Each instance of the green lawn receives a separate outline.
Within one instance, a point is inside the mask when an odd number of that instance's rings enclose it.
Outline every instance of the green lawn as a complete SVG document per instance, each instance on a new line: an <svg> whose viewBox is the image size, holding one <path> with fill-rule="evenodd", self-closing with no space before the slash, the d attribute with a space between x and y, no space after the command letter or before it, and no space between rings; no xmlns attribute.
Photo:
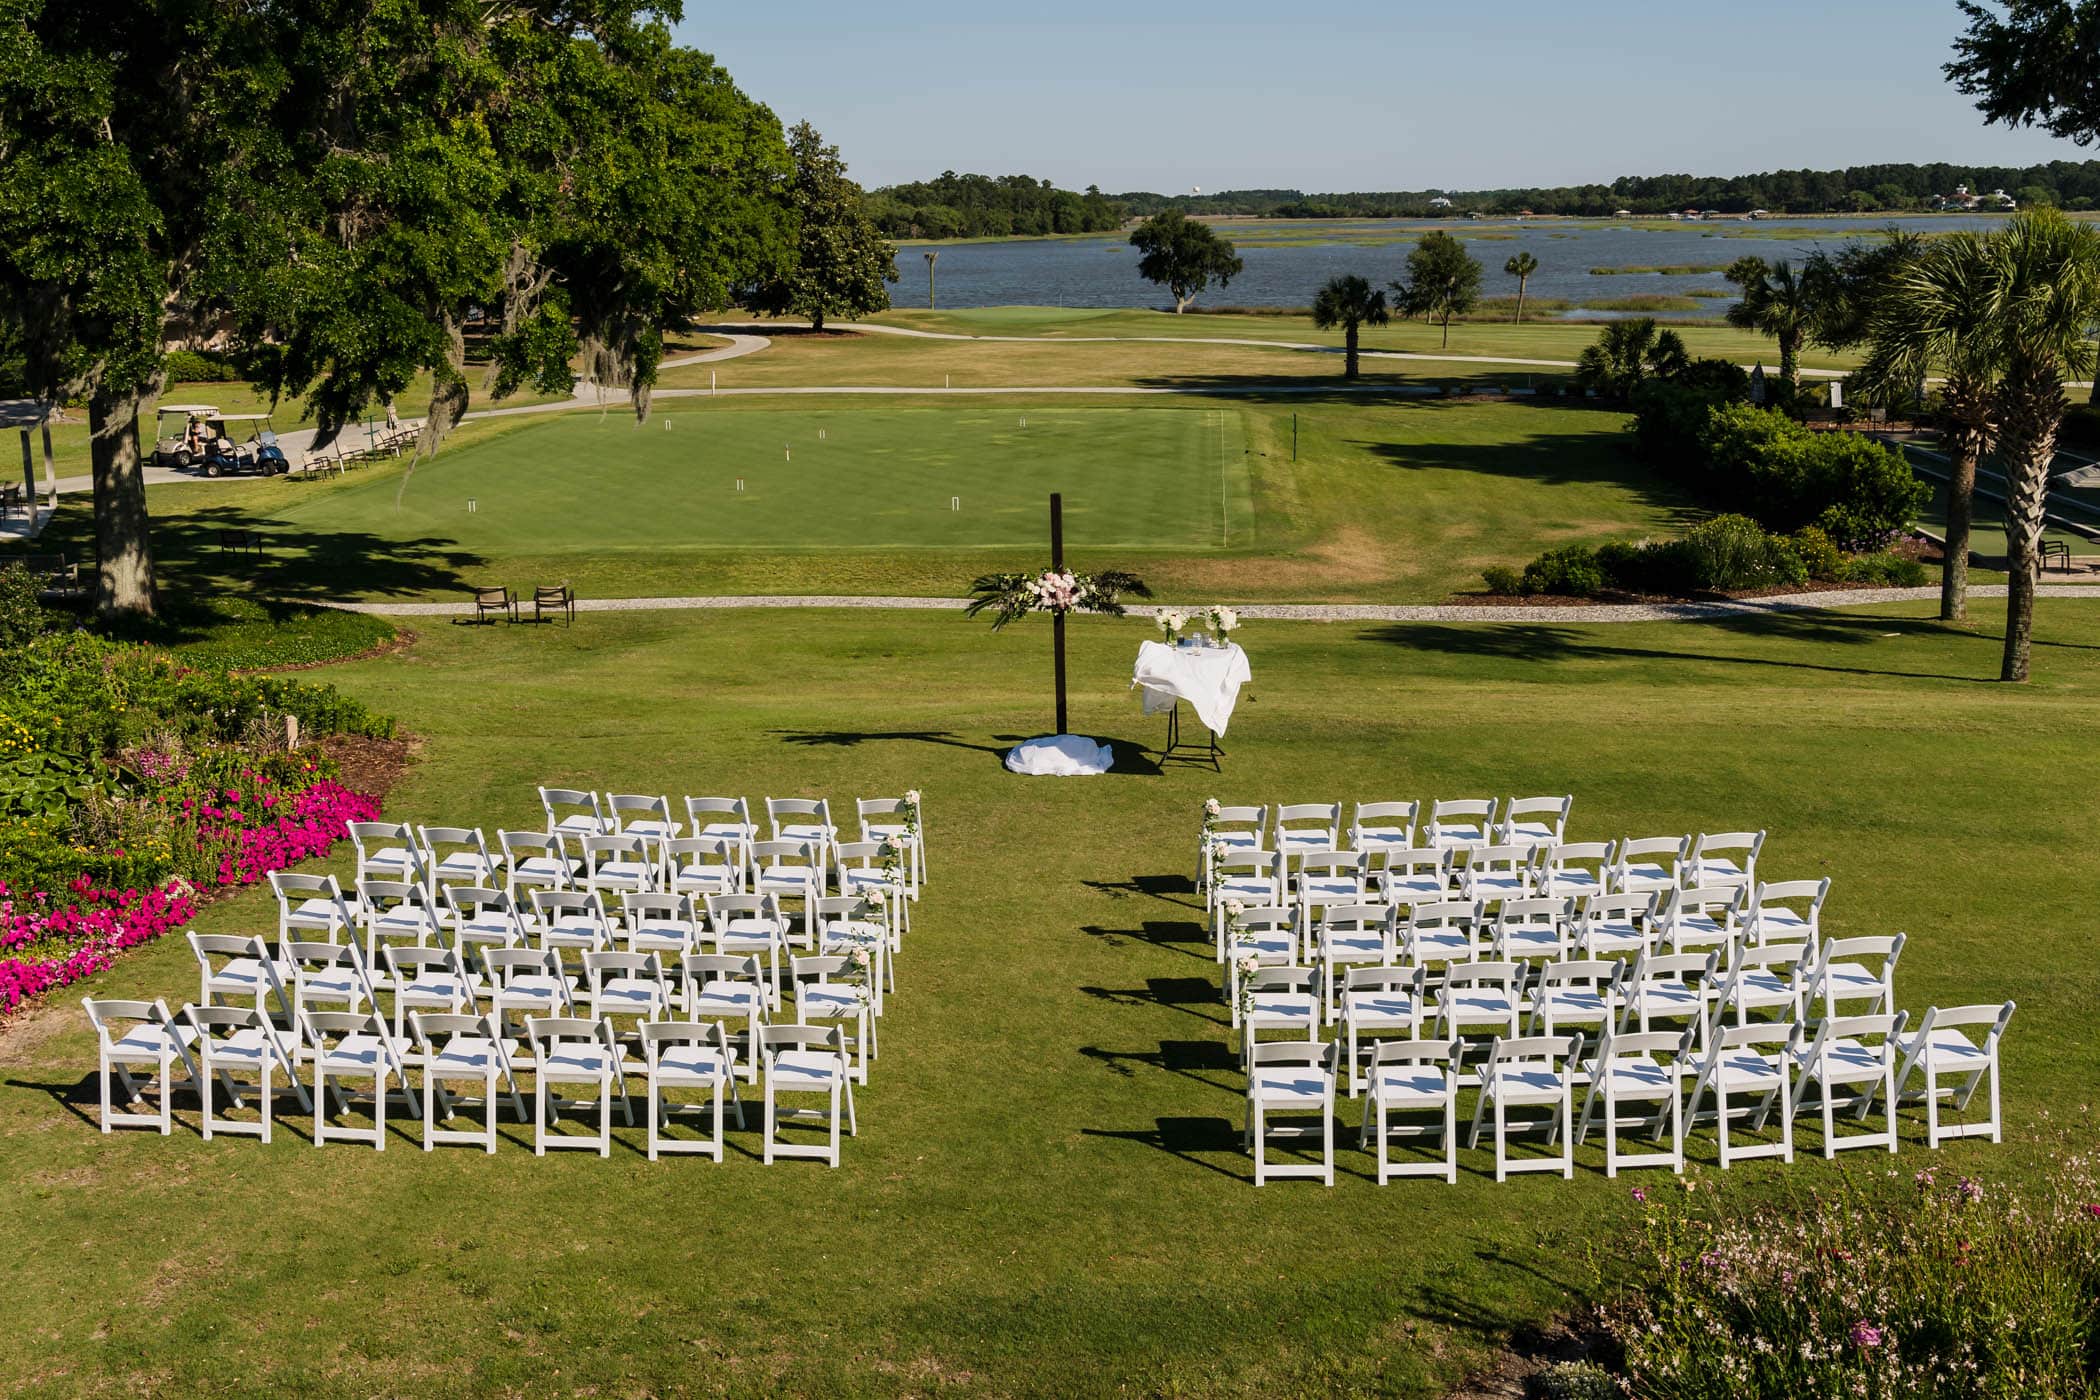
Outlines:
<svg viewBox="0 0 2100 1400"><path fill-rule="evenodd" d="M1918 606L1701 625L1250 626L1253 672L1221 776L1179 767L1062 783L1005 776L997 752L1048 724L1048 628L1025 624L998 635L953 615L809 612L588 616L574 628L428 626L412 650L324 673L421 735L420 760L387 805L396 819L500 825L537 821L534 782L849 799L922 787L934 878L905 949L877 1068L842 1168L758 1165L737 1133L729 1162L645 1161L632 1150L534 1159L511 1127L499 1154L310 1146L294 1118L274 1144L92 1130L93 1043L65 997L0 1033L0 1225L15 1242L0 1372L19 1393L256 1393L1196 1394L1439 1393L1511 1332L1546 1320L1615 1269L1639 1176L1605 1181L1592 1143L1575 1179L1492 1180L1469 1152L1459 1183L1372 1184L1346 1146L1339 1183L1251 1186L1236 1142L1241 1090L1189 877L1200 803L1574 791L1581 836L1766 826L1768 874L1832 877L1828 932L1911 934L1898 983L1903 1006L2018 999L2005 1051L2007 1142L1819 1160L1805 1121L1802 1161L1715 1171L1704 1133L1691 1154L1724 1197L1794 1194L1925 1166L1997 1180L2047 1171L2042 1139L2090 1095L2100 1058L2091 1034L2090 873L2080 837L2100 823L2100 794L2079 779L2100 732L2100 608L2044 601L2032 687L1998 687L1994 628L1943 630ZM1082 620L1071 629L1075 728L1156 743L1124 685L1141 621ZM101 996L195 995L189 952L173 941L135 954L81 990ZM252 893L207 911L206 928L269 930L273 910Z"/></svg>
<svg viewBox="0 0 2100 1400"><path fill-rule="evenodd" d="M1037 542L1044 534L1044 499L1052 489L1066 492L1069 528L1104 547L1208 549L1251 533L1247 456L1240 413L1228 407L1059 409L990 407L833 411L722 409L702 400L664 400L646 425L627 414L568 413L420 465L404 487L398 472L362 473L343 489L310 493L280 514L297 531L365 530L405 537L441 535L478 554L623 554L731 546L790 549L995 547Z"/></svg>
<svg viewBox="0 0 2100 1400"><path fill-rule="evenodd" d="M342 478L174 484L151 491L155 553L168 589L200 595L255 591L281 596L456 600L469 584L572 581L586 597L797 592L958 596L977 573L1038 567L1046 560L1046 495L1064 492L1070 549L1080 567L1136 566L1162 595L1176 600L1433 602L1478 585L1482 567L1523 563L1556 543L1668 535L1692 514L1691 501L1625 451L1624 413L1545 401L1480 402L1311 394L1261 399L1186 397L1160 404L1048 395L966 401L851 398L786 408L776 399L661 400L649 426L589 412L479 420L402 486L402 462L366 467ZM38 547L92 558L88 500L70 497ZM257 528L268 542L261 561L220 552L219 529ZM1229 540L1216 515L1221 486L1231 504Z"/></svg>

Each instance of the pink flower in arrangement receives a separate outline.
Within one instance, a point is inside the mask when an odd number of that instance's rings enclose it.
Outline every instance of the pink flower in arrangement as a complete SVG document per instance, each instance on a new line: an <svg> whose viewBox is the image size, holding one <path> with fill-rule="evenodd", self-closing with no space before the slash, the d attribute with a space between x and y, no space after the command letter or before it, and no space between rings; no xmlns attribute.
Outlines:
<svg viewBox="0 0 2100 1400"><path fill-rule="evenodd" d="M1631 1196L1634 1202L1638 1204L1645 1204L1648 1198L1646 1189L1641 1187L1634 1187L1631 1192Z"/></svg>
<svg viewBox="0 0 2100 1400"><path fill-rule="evenodd" d="M2084 1208L2088 1215L2095 1218L2100 1218L2100 1202L2091 1202L2085 1204Z"/></svg>
<svg viewBox="0 0 2100 1400"><path fill-rule="evenodd" d="M1855 1322L1850 1330L1850 1339L1855 1346L1870 1350L1882 1345L1886 1337L1885 1329L1866 1320L1862 1319Z"/></svg>
<svg viewBox="0 0 2100 1400"><path fill-rule="evenodd" d="M1959 1195L1964 1202L1972 1204L1981 1200L1983 1195L1983 1190L1979 1182L1965 1177L1960 1182L1957 1188Z"/></svg>

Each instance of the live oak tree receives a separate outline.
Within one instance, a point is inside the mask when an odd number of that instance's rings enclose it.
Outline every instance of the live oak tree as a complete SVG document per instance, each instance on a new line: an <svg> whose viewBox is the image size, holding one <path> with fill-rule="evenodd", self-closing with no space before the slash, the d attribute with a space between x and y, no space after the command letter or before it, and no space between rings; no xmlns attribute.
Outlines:
<svg viewBox="0 0 2100 1400"><path fill-rule="evenodd" d="M1143 279L1166 288L1175 299L1175 312L1180 315L1213 280L1222 288L1245 269L1232 244L1207 224L1187 218L1179 209L1168 209L1146 221L1131 233L1130 244L1141 253L1138 270Z"/></svg>
<svg viewBox="0 0 2100 1400"><path fill-rule="evenodd" d="M1529 277L1538 271L1539 263L1535 255L1527 251L1521 251L1510 258L1505 264L1504 270L1508 275L1516 277L1520 283L1515 319L1516 324L1521 324Z"/></svg>
<svg viewBox="0 0 2100 1400"><path fill-rule="evenodd" d="M1439 230L1425 234L1408 256L1404 279L1392 284L1402 313L1437 321L1442 327L1442 344L1448 348L1448 331L1451 320L1471 309L1477 301L1483 269L1456 238Z"/></svg>
<svg viewBox="0 0 2100 1400"><path fill-rule="evenodd" d="M152 613L156 597L138 426L161 390L163 344L198 313L198 280L212 242L229 216L219 176L248 168L273 140L265 116L285 77L273 54L281 19L271 7L185 3L180 0L0 0L0 313L23 350L26 388L45 401L87 400L96 542L95 604L103 615Z"/></svg>
<svg viewBox="0 0 2100 1400"><path fill-rule="evenodd" d="M1359 332L1362 325L1386 325L1390 318L1384 291L1374 290L1365 278L1351 274L1333 278L1317 292L1313 308L1314 325L1323 330L1341 327L1345 340L1345 379L1357 379L1359 372Z"/></svg>
<svg viewBox="0 0 2100 1400"><path fill-rule="evenodd" d="M836 146L826 145L810 123L800 123L787 134L794 169L785 195L793 226L792 254L753 290L748 303L761 313L804 315L818 332L833 315L851 318L885 309L891 304L886 284L898 280L894 246L867 215L862 188L847 177Z"/></svg>

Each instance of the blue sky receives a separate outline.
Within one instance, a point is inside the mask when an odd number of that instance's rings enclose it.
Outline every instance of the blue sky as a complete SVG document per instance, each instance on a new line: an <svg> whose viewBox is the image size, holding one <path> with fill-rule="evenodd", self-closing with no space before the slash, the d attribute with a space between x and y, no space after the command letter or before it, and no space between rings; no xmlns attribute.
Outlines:
<svg viewBox="0 0 2100 1400"><path fill-rule="evenodd" d="M680 38L717 56L744 87L791 123L806 117L842 148L856 178L869 187L955 171L1032 174L1069 187L1164 190L1293 187L1309 191L1554 185L1660 172L1716 174L1887 161L2016 164L2100 155L2037 132L1988 128L1939 73L1961 21L1952 0L1674 0L1321 1L1064 0L1046 5L761 0L734 6L689 0Z"/></svg>

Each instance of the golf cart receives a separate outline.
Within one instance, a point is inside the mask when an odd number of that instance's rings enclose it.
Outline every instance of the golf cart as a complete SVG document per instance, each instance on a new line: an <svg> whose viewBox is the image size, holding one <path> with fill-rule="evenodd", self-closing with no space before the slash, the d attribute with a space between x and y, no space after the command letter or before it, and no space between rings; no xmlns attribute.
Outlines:
<svg viewBox="0 0 2100 1400"><path fill-rule="evenodd" d="M202 459L213 434L207 426L220 417L219 410L211 406L197 405L163 404L157 408L156 440L151 463L156 466L187 469ZM170 418L179 420L170 425Z"/></svg>
<svg viewBox="0 0 2100 1400"><path fill-rule="evenodd" d="M253 470L265 475L284 474L290 466L278 443L269 413L215 414L206 423L208 441L203 460L206 476L213 477ZM250 432L246 442L236 445L231 434L245 430Z"/></svg>

